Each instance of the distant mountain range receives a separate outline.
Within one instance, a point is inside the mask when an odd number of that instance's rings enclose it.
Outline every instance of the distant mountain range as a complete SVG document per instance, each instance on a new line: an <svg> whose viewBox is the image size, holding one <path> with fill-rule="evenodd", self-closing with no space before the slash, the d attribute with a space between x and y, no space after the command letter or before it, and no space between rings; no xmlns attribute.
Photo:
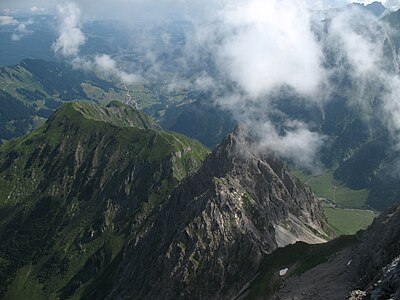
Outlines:
<svg viewBox="0 0 400 300"><path fill-rule="evenodd" d="M373 14L378 17L382 17L384 14L389 12L381 2L377 1L371 3L366 5L361 3L354 3L351 5L355 5L365 9L369 11Z"/></svg>

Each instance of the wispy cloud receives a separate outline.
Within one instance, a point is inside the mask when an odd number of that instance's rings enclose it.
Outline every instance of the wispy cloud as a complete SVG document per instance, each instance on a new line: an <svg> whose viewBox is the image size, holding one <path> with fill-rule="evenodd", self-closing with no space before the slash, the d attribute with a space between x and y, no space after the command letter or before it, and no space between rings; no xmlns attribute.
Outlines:
<svg viewBox="0 0 400 300"><path fill-rule="evenodd" d="M205 51L212 57L217 69L217 77L212 78L207 74L207 88L215 88L213 98L221 106L230 111L237 120L246 124L260 140L260 147L268 147L300 166L315 170L320 167L318 160L318 153L325 140L325 136L312 129L302 121L279 112L273 102L277 95L283 90L289 90L291 95L302 95L302 99L314 103L326 98L320 97L328 79L328 72L324 67L323 47L312 28L312 18L306 2L298 1L287 1L235 0L221 5L204 20L196 20L196 39L190 38L189 42L198 45L189 45L189 57L196 57L192 52ZM276 114L280 115L281 122L278 127L273 120Z"/></svg>
<svg viewBox="0 0 400 300"><path fill-rule="evenodd" d="M34 22L30 19L26 21L24 21L19 23L11 37L12 40L15 41L19 41L25 36L29 34L33 33L33 31L29 29L28 30L28 26L33 24Z"/></svg>
<svg viewBox="0 0 400 300"><path fill-rule="evenodd" d="M19 21L13 17L11 16L0 16L0 26L11 26L13 31L11 35L11 40L14 41L18 41L22 39L25 36L32 33L34 32L27 27L31 25L34 23L31 19L29 19L25 21Z"/></svg>
<svg viewBox="0 0 400 300"><path fill-rule="evenodd" d="M127 72L120 68L117 62L109 55L98 53L93 59L91 58L82 57L80 52L81 48L85 44L87 39L81 28L82 24L81 19L81 11L78 5L74 2L66 2L65 4L58 6L59 34L53 45L54 52L67 58L70 59L74 66L78 68L90 69L101 72L106 76L112 76L124 84L133 84L142 80L141 77L135 74Z"/></svg>
<svg viewBox="0 0 400 300"><path fill-rule="evenodd" d="M128 85L136 83L142 81L141 77L135 74L129 73L124 71L119 67L118 66L117 62L108 55L102 54L96 56L94 62L95 68L104 73L115 77L120 81L125 84L129 84Z"/></svg>
<svg viewBox="0 0 400 300"><path fill-rule="evenodd" d="M86 38L84 34L80 29L81 15L81 11L75 3L71 2L66 3L58 6L59 31L59 35L57 39L53 45L53 50L57 53L62 55L66 57L77 57L79 53L81 46L85 44Z"/></svg>
<svg viewBox="0 0 400 300"><path fill-rule="evenodd" d="M18 25L18 21L11 16L0 16L0 26L8 26L12 25L10 26Z"/></svg>
<svg viewBox="0 0 400 300"><path fill-rule="evenodd" d="M34 6L30 8L30 11L34 13L45 12L46 10L45 8L36 6Z"/></svg>
<svg viewBox="0 0 400 300"><path fill-rule="evenodd" d="M385 48L391 31L387 25L365 10L351 7L337 11L323 22L310 11L310 3L314 10L319 2L321 7L328 5L326 1L254 0L193 1L179 6L180 1L142 2L129 2L117 0L112 6L116 7L114 13L110 3L102 2L101 15L110 9L110 15L126 19L121 10L129 14L135 7L135 16L142 14L141 18L131 18L131 27L140 26L141 30L151 33L148 28L153 22L146 22L146 18L166 22L171 12L163 14L162 8L168 3L179 10L179 19L191 24L185 30L184 45L173 44L170 34L165 33L153 44L146 36L141 39L136 35L130 42L141 49L141 59L148 64L147 70L139 75L131 73L111 56L99 53L91 58L81 58L79 49L84 45L86 38L81 28L81 10L72 1L59 8L60 34L53 47L56 52L81 64L117 78L124 83L136 82L142 78L162 82L171 92L182 89L206 91L217 104L231 111L237 119L248 124L260 139L260 146L269 146L283 156L302 166L312 168L318 165L318 154L327 137L320 133L315 124L305 122L301 117L287 115L278 108L277 102L301 99L300 106L323 106L330 98L335 85L332 79L335 74L346 73L351 79L354 88L347 104L352 105L352 100L363 106L366 117L372 110L370 100L374 100L375 109L381 113L395 140L400 130L400 118L398 64L397 54L389 57ZM172 48L180 51L178 57L171 56L171 61L159 53ZM97 12L94 2L83 1L78 3L90 11ZM374 89L373 99L365 99L366 89ZM334 5L345 5L350 1L337 1ZM283 91L287 91L284 96L276 97ZM126 40L132 39L127 32Z"/></svg>
<svg viewBox="0 0 400 300"><path fill-rule="evenodd" d="M358 9L354 8L344 12L332 20L329 30L328 43L329 47L336 47L337 57L338 61L342 62L344 58L350 66L349 74L354 84L352 99L355 100L355 105L361 105L365 118L376 117L386 126L391 136L393 144L398 148L400 144L400 86L399 65L398 56L396 52L396 47L393 43L392 34L396 29L391 28L388 24L376 18L370 14L366 14Z"/></svg>

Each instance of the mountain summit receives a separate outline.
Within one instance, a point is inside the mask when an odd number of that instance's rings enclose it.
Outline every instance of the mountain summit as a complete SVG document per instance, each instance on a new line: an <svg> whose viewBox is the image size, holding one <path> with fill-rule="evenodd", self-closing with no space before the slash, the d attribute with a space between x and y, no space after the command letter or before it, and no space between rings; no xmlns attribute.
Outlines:
<svg viewBox="0 0 400 300"><path fill-rule="evenodd" d="M315 243L324 242L327 237L324 231L325 219L321 206L310 190L291 176L287 167L275 154L267 150L258 148L243 126L237 126L233 133L227 136L222 143L208 156L199 170L180 183L148 229L135 236L127 247L117 283L109 298L123 298L132 295L142 299L232 299L257 273L264 256L277 248L299 240Z"/></svg>
<svg viewBox="0 0 400 300"><path fill-rule="evenodd" d="M197 142L181 135L162 131L150 118L126 105L113 102L107 107L84 103L68 103L55 112L44 126L20 138L4 144L0 149L0 297L23 299L31 298L40 299L49 295L56 298L84 298L90 287L109 273L122 257L122 251L131 231L136 232L140 229L177 184L181 180L200 165L208 150Z"/></svg>

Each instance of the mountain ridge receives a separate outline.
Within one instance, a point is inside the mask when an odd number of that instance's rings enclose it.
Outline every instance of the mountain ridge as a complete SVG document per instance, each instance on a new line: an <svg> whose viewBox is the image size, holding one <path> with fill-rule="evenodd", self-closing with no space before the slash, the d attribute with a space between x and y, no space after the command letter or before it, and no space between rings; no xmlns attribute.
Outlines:
<svg viewBox="0 0 400 300"><path fill-rule="evenodd" d="M48 295L64 298L77 298L84 295L86 289L100 277L105 275L121 258L121 253L131 230L139 230L179 181L199 166L209 151L199 143L180 135L159 130L142 128L140 123L135 126L115 126L115 120L127 113L134 116L143 114L123 105L112 107L112 111L121 110L111 122L89 120L75 108L84 106L86 112L94 106L84 103L67 105L59 110L40 128L18 139L7 142L0 147L0 214L2 218L0 224L0 277L0 294L7 297L25 298L35 290L38 299ZM24 274L28 267L32 270L26 278ZM107 111L111 108L99 108L95 111Z"/></svg>
<svg viewBox="0 0 400 300"><path fill-rule="evenodd" d="M139 298L166 299L228 299L234 297L256 273L264 256L277 248L299 240L317 243L328 239L324 231L326 221L319 203L310 190L292 178L285 164L272 153L253 149L253 142L240 125L206 159L199 169L180 183L171 195L168 202L160 211L149 230L135 237L126 251L116 286L107 299L122 298L134 295Z"/></svg>

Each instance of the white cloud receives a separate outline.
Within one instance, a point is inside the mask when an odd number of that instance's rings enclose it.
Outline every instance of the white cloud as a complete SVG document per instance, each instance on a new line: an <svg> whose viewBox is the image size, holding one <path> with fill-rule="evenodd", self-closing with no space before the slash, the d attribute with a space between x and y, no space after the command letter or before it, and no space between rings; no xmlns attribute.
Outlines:
<svg viewBox="0 0 400 300"><path fill-rule="evenodd" d="M11 36L11 40L14 41L20 41L21 40L21 36L17 34L13 33Z"/></svg>
<svg viewBox="0 0 400 300"><path fill-rule="evenodd" d="M203 50L215 61L217 69L217 78L212 78L208 75L199 77L194 86L203 86L204 90L216 90L213 97L218 104L231 112L237 120L244 123L260 138L262 147L268 146L282 156L291 160L299 166L311 169L319 168L317 154L325 140L323 136L309 129L307 125L299 120L283 117L284 128L276 128L272 120L275 111L271 102L276 93L289 87L293 94L303 95L311 101L320 101L313 97L319 93L321 88L327 82L327 75L323 65L324 58L321 44L312 30L311 17L305 2L285 0L235 0L223 2L201 20L195 19L195 33L190 36L187 47L189 61L200 61L208 55L200 54Z"/></svg>
<svg viewBox="0 0 400 300"><path fill-rule="evenodd" d="M288 121L283 134L279 134L272 122L268 121L262 124L259 132L261 135L261 147L265 146L271 149L283 157L290 160L295 164L302 167L307 168L313 171L318 171L320 165L317 159L318 154L325 141L325 137L316 132L312 132L308 129L307 125L299 121Z"/></svg>
<svg viewBox="0 0 400 300"><path fill-rule="evenodd" d="M382 25L373 15L367 14L358 8L353 8L345 11L334 17L328 29L328 42L338 49L348 60L353 69L353 75L360 77L368 76L371 72L375 73L380 67L381 61L383 57L383 45L386 34Z"/></svg>
<svg viewBox="0 0 400 300"><path fill-rule="evenodd" d="M31 12L37 13L38 12L44 12L45 10L45 8L36 6L34 6L30 8Z"/></svg>
<svg viewBox="0 0 400 300"><path fill-rule="evenodd" d="M12 17L10 16L0 16L0 26L13 26L18 24L18 21Z"/></svg>
<svg viewBox="0 0 400 300"><path fill-rule="evenodd" d="M13 41L19 41L25 36L32 33L34 31L29 30L28 27L28 26L33 24L34 23L30 18L29 20L22 22L19 23L14 33L12 34L11 39Z"/></svg>
<svg viewBox="0 0 400 300"><path fill-rule="evenodd" d="M304 96L306 106L308 101L321 102L327 98L325 89L328 85L328 76L344 66L343 60L351 67L351 75L354 85L367 85L368 80L386 82L387 91L380 105L389 117L391 128L400 129L400 107L398 99L400 80L383 68L383 41L388 32L376 18L357 9L338 12L326 28L320 23L322 30L316 34L312 27L310 8L314 9L343 6L351 2L346 0L291 1L287 0L220 0L201 1L194 0L181 6L179 13L180 17L186 13L186 19L193 22L195 29L189 32L184 54L176 68L176 74L165 74L163 64L171 64L175 62L158 61L157 51L138 40L134 41L144 48L142 58L150 63L149 72L144 76L170 81L165 84L169 90L194 89L206 91L215 91L216 102L234 113L237 119L246 123L262 138L263 143L301 166L314 167L316 156L326 138L311 130L309 125L295 119L283 118L284 128L276 128L271 117L273 108L268 104L276 91L289 87L293 94ZM81 12L75 3L71 2L59 7L60 34L53 47L56 52L72 59L75 64L94 69L118 78L122 82L128 84L141 80L140 76L124 71L112 57L100 53L92 60L81 58L79 52L86 39L81 29ZM172 7L177 7L180 1L139 2L115 0L111 3L82 1L80 5L88 9L83 14L93 16L98 10L103 17L109 11L111 16L124 16L123 11L135 22L140 14L140 20L168 20L167 13L160 9L170 2ZM326 69L324 52L327 47L339 57L332 69ZM179 70L199 67L200 71L188 80ZM215 73L201 68L205 58L215 63ZM166 46L171 47L172 36L164 33L161 40ZM353 97L365 101L361 92ZM264 109L262 114L253 112ZM151 10L143 9L151 6Z"/></svg>
<svg viewBox="0 0 400 300"><path fill-rule="evenodd" d="M308 8L312 9L313 10L323 10L335 8L340 7L342 7L349 4L351 2L348 0L308 0L307 3Z"/></svg>
<svg viewBox="0 0 400 300"><path fill-rule="evenodd" d="M398 0L386 0L381 2L385 5L386 8L393 10L396 10L400 8L400 1Z"/></svg>
<svg viewBox="0 0 400 300"><path fill-rule="evenodd" d="M33 24L33 20L29 19L26 21L21 21L21 22L14 18L10 16L0 16L0 26L12 26L14 31L11 35L11 40L14 41L18 41L22 39L25 35L32 33L32 31L28 29L28 26Z"/></svg>
<svg viewBox="0 0 400 300"><path fill-rule="evenodd" d="M331 25L328 29L327 47L334 49L338 56L338 64L340 64L343 58L350 64L351 69L349 73L353 86L349 98L356 102L348 105L356 105L361 108L362 116L367 119L372 117L379 118L389 131L393 144L400 148L400 77L398 73L399 67L398 55L393 47L392 42L388 42L392 29L387 25L370 14L365 14L361 10L354 8L342 13L332 20Z"/></svg>
<svg viewBox="0 0 400 300"><path fill-rule="evenodd" d="M71 2L68 2L63 5L58 6L59 31L59 35L57 39L53 44L53 50L58 53L66 57L74 57L78 56L80 48L86 42L86 38L80 28L80 21L81 11L75 3Z"/></svg>
<svg viewBox="0 0 400 300"><path fill-rule="evenodd" d="M95 65L95 67L105 74L111 75L114 76L123 83L126 84L133 84L142 81L142 79L138 76L134 74L123 71L118 67L117 62L108 55L98 55L96 56L94 61Z"/></svg>
<svg viewBox="0 0 400 300"><path fill-rule="evenodd" d="M234 6L225 8L221 12L221 16L228 35L218 49L220 58L227 69L227 74L247 92L253 97L258 97L266 95L276 88L287 85L292 87L301 93L309 94L316 91L324 77L324 71L321 65L323 55L320 46L311 30L310 15L307 9L300 2L271 0L267 1L256 0L242 1Z"/></svg>
<svg viewBox="0 0 400 300"><path fill-rule="evenodd" d="M121 83L130 85L138 82L142 80L140 76L125 71L120 68L115 60L110 55L100 54L96 55L92 61L92 59L82 58L80 55L80 48L86 43L86 37L81 28L81 9L73 2L68 2L63 5L58 6L59 29L59 34L57 39L53 44L53 50L67 58L69 58L74 67L79 68L96 70L101 72L107 76L112 76L118 79Z"/></svg>
<svg viewBox="0 0 400 300"><path fill-rule="evenodd" d="M399 75L388 78L387 84L389 88L389 93L385 96L384 110L390 117L388 120L389 129L391 130L394 135L400 137L400 78ZM396 142L400 144L400 139Z"/></svg>
<svg viewBox="0 0 400 300"><path fill-rule="evenodd" d="M201 91L208 91L212 90L216 88L216 84L214 79L206 73L204 71L200 76L195 79L194 84L194 88Z"/></svg>

